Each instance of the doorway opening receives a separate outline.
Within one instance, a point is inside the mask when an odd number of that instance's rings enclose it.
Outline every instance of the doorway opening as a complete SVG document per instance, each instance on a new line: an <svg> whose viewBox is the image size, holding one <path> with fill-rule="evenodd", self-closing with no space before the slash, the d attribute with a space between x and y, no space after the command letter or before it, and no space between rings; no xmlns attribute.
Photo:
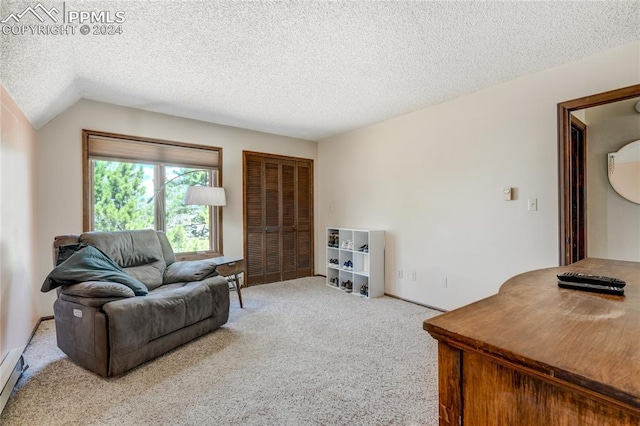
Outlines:
<svg viewBox="0 0 640 426"><path fill-rule="evenodd" d="M640 96L640 84L631 86L564 102L558 104L558 118L559 140L558 144L559 162L559 249L560 257L559 262L561 266L571 264L586 256L586 187L584 179L585 165L581 166L575 159L575 151L572 122L576 121L570 112L578 110L620 101ZM582 155L586 155L586 149ZM580 136L576 133L575 137Z"/></svg>

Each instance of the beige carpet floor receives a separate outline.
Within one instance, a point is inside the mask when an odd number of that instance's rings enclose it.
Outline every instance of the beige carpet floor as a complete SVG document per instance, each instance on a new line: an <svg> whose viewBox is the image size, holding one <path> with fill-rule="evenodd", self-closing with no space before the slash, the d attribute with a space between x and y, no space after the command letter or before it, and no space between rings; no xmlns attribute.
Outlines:
<svg viewBox="0 0 640 426"><path fill-rule="evenodd" d="M322 277L314 277L246 288L243 292L244 309L239 308L236 294L232 292L230 321L220 329L116 378L104 379L73 364L56 346L54 321L43 321L25 353L30 367L19 381L0 418L1 425L376 425L437 425L437 344L422 328L422 321L439 312L388 297L366 300L326 286Z"/></svg>

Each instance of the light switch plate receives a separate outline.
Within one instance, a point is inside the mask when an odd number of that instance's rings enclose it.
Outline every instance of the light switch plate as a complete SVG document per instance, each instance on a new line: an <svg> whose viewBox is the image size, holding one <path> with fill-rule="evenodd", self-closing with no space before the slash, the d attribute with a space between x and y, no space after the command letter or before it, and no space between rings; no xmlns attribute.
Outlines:
<svg viewBox="0 0 640 426"><path fill-rule="evenodd" d="M502 192L503 194L503 200L508 201L512 200L512 195L513 191L511 187L505 187Z"/></svg>

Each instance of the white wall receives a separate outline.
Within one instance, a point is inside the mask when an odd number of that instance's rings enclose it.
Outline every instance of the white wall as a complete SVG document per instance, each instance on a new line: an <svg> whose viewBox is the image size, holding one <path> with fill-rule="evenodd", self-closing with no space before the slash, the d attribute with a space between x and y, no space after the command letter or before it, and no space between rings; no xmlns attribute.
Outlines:
<svg viewBox="0 0 640 426"><path fill-rule="evenodd" d="M36 133L25 116L0 83L1 110L0 115L0 309L0 391L4 386L40 317L38 306L38 292L40 285L35 274L37 253L34 249L36 242L35 215L35 155Z"/></svg>
<svg viewBox="0 0 640 426"><path fill-rule="evenodd" d="M587 126L587 232L588 256L621 260L640 261L640 205L630 202L619 195L609 183L607 169L607 153L617 151L626 144L640 139L640 114L633 109L639 99L633 99L586 109L585 118Z"/></svg>
<svg viewBox="0 0 640 426"><path fill-rule="evenodd" d="M559 261L558 238L557 103L634 84L640 83L640 42L608 51L586 59L532 75L346 134L320 141L318 145L318 229L331 226L382 229L387 231L386 261L386 293L444 309L452 309L495 293L506 279L516 274L538 268L557 266ZM322 239L316 238L317 265L326 265L326 253ZM516 200L502 201L502 188L515 187ZM538 212L527 211L527 198L538 198ZM396 279L397 269L404 269L404 280ZM448 288L441 288L442 277L448 277ZM411 271L417 271L417 281L411 281Z"/></svg>
<svg viewBox="0 0 640 426"><path fill-rule="evenodd" d="M37 191L38 207L38 242L37 247L40 258L38 276L41 282L52 269L51 245L56 235L82 232L82 191L81 130L86 129L221 147L223 148L223 185L226 190L228 203L223 212L223 242L225 255L243 256L242 203L242 150L264 152L313 159L316 164L318 143L213 124L87 100L81 100L38 131L37 155L38 177ZM51 315L55 293L42 295L41 315Z"/></svg>

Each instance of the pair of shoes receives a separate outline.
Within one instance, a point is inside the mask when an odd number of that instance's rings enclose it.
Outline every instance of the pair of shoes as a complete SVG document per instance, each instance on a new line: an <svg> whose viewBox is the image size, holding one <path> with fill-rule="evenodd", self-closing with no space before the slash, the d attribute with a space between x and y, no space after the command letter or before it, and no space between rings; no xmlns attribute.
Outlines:
<svg viewBox="0 0 640 426"><path fill-rule="evenodd" d="M353 264L351 260L347 260L349 261L344 262L343 267L343 269L348 270L353 270Z"/></svg>
<svg viewBox="0 0 640 426"><path fill-rule="evenodd" d="M351 240L347 240L343 242L341 248L344 249L349 250L353 250L354 246L352 241Z"/></svg>
<svg viewBox="0 0 640 426"><path fill-rule="evenodd" d="M351 293L353 290L353 284L351 280L346 280L348 281L343 281L340 285L340 289L344 290L346 292Z"/></svg>
<svg viewBox="0 0 640 426"><path fill-rule="evenodd" d="M369 248L368 245L369 244L365 244L359 248L358 251L366 253L368 253Z"/></svg>
<svg viewBox="0 0 640 426"><path fill-rule="evenodd" d="M328 240L328 246L331 247L337 248L339 245L339 234L335 233L331 234L330 233Z"/></svg>
<svg viewBox="0 0 640 426"><path fill-rule="evenodd" d="M330 259L329 262L331 265L337 265L339 264L339 260L336 258L332 259Z"/></svg>
<svg viewBox="0 0 640 426"><path fill-rule="evenodd" d="M360 294L364 296L368 296L368 286L367 284L363 284L360 289Z"/></svg>

